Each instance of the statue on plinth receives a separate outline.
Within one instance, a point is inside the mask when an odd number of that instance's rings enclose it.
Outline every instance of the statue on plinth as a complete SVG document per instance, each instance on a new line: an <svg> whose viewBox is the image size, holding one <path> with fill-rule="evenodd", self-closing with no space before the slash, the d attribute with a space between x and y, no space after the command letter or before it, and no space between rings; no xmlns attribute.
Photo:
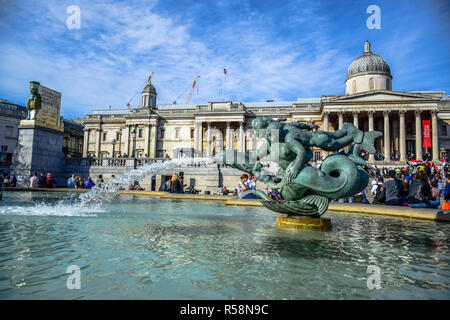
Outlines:
<svg viewBox="0 0 450 320"><path fill-rule="evenodd" d="M42 100L41 96L38 92L39 87L41 83L34 81L30 81L30 96L28 100L27 101L26 108L28 112L28 114L26 120L34 120L37 118L37 114L41 108L42 104Z"/></svg>
<svg viewBox="0 0 450 320"><path fill-rule="evenodd" d="M256 152L249 152L223 151L216 156L220 162L228 164L232 167L253 175L272 189L279 189L282 200L271 200L265 191L256 190L257 195L264 206L274 211L287 214L291 216L302 216L319 217L326 211L331 200L350 197L360 192L367 187L369 176L367 169L372 167L360 156L362 150L372 154L376 152L374 141L383 134L377 131L363 132L351 123L344 123L341 129L334 132L329 132L318 130L318 126L299 122L286 123L286 119L274 120L268 117L258 117L252 121L252 127L258 138L265 138L264 142ZM338 151L350 145L348 153L331 154L323 162L320 167L316 168L309 163L313 156L312 147L317 147L323 150L333 152ZM277 162L280 168L276 174L264 170L260 160L267 156L272 161Z"/></svg>

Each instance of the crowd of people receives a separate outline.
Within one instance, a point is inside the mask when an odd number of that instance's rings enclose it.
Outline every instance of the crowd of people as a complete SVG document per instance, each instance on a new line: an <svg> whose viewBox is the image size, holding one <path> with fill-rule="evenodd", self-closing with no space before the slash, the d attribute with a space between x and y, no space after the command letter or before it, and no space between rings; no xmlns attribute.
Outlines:
<svg viewBox="0 0 450 320"><path fill-rule="evenodd" d="M162 184L160 190L161 191L173 193L185 193L185 189L186 185L184 183L184 178L176 173L174 173L171 178ZM195 193L192 186L191 186L188 192L186 193Z"/></svg>
<svg viewBox="0 0 450 320"><path fill-rule="evenodd" d="M95 186L96 186L95 182L93 181L91 177L88 177L86 181L83 181L82 177L74 174L72 174L72 175L67 181L67 186L68 188L81 189L90 189ZM100 175L97 184L99 185L104 182L103 181L102 175Z"/></svg>
<svg viewBox="0 0 450 320"><path fill-rule="evenodd" d="M446 165L442 170L432 165L420 165L418 166L410 166L396 169L388 168L380 169L376 167L370 171L372 178L370 195L373 196L373 204L380 204L402 206L408 206L412 208L437 208L440 204L441 197L446 202L450 200L450 174L448 174L448 168Z"/></svg>
<svg viewBox="0 0 450 320"><path fill-rule="evenodd" d="M39 176L35 171L31 177L30 176L29 183L29 187L32 188L56 188L56 181L54 177L50 172L46 174L42 171Z"/></svg>

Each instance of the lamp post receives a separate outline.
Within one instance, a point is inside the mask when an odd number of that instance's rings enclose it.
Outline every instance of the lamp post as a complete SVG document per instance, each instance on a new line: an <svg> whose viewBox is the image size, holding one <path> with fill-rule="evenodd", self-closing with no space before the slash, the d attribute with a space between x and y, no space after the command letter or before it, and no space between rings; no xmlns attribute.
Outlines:
<svg viewBox="0 0 450 320"><path fill-rule="evenodd" d="M134 128L132 132L132 142L133 140L132 155L130 155L134 158L135 157L136 145L136 129Z"/></svg>
<svg viewBox="0 0 450 320"><path fill-rule="evenodd" d="M120 128L119 131L119 155L123 154L121 152L121 146L122 132L122 128Z"/></svg>
<svg viewBox="0 0 450 320"><path fill-rule="evenodd" d="M117 142L114 138L112 141L113 142L111 142L113 146L112 157L113 159L115 156L115 146Z"/></svg>

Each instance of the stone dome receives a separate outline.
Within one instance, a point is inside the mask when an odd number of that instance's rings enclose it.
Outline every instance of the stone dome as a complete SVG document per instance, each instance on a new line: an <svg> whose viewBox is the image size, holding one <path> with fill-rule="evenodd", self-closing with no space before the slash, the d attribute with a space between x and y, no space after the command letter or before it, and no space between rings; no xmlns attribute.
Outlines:
<svg viewBox="0 0 450 320"><path fill-rule="evenodd" d="M144 88L142 92L143 93L149 93L156 94L156 90L153 85L149 82L148 82L146 86Z"/></svg>
<svg viewBox="0 0 450 320"><path fill-rule="evenodd" d="M365 47L365 52L354 60L348 69L346 80L354 77L359 75L370 74L378 74L387 76L392 79L390 68L386 61L380 56L371 52L370 49L370 43L366 40Z"/></svg>

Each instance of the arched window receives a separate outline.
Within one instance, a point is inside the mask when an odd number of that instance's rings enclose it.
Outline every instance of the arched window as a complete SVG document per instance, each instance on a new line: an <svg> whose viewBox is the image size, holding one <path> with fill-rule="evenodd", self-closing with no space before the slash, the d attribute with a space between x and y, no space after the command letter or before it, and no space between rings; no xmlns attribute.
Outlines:
<svg viewBox="0 0 450 320"><path fill-rule="evenodd" d="M391 90L391 84L390 79L386 79L386 90Z"/></svg>
<svg viewBox="0 0 450 320"><path fill-rule="evenodd" d="M375 90L375 82L373 78L370 78L369 81L369 90Z"/></svg>

